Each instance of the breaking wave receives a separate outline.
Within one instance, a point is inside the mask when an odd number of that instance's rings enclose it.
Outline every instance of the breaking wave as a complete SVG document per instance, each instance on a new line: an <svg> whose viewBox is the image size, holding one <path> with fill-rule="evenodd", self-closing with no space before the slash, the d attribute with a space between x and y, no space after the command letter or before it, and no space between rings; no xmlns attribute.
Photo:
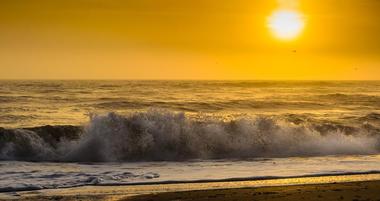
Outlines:
<svg viewBox="0 0 380 201"><path fill-rule="evenodd" d="M68 126L48 126L25 129L0 129L0 160L51 161L74 162L141 161L178 161L194 159L213 159L269 157L314 156L349 154L374 154L380 151L380 134L379 129L368 124L353 126L348 126L330 123L313 123L309 121L292 121L282 118L260 116L256 117L243 117L233 120L226 120L209 117L191 118L182 113L177 113L159 110L150 110L124 116L113 113L91 116L88 124L82 127ZM376 114L370 114L369 118L373 118Z"/></svg>

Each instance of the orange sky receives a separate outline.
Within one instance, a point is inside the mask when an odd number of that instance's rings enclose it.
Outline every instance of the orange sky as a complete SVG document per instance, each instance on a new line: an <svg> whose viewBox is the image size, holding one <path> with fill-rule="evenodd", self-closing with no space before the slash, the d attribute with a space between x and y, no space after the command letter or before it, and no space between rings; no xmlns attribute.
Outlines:
<svg viewBox="0 0 380 201"><path fill-rule="evenodd" d="M0 79L248 79L252 80L261 79L333 79L380 79L380 1L374 0L231 0L70 0L5 0L0 2ZM295 9L305 17L305 27L300 36L287 42L274 37L268 27L268 19L274 11L285 8Z"/></svg>

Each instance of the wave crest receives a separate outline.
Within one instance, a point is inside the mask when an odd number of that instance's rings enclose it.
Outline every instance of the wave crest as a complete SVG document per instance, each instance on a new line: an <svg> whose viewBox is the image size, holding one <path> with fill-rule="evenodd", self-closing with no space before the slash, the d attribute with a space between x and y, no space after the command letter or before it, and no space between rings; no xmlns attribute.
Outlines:
<svg viewBox="0 0 380 201"><path fill-rule="evenodd" d="M207 159L273 157L304 156L343 154L369 154L376 153L380 150L378 132L373 132L361 127L357 128L344 127L340 125L331 125L315 124L308 122L295 124L285 120L278 119L274 117L244 117L234 120L226 121L209 117L196 119L188 117L183 113L176 113L159 110L151 110L124 116L113 113L105 115L93 115L87 125L80 129L72 129L68 138L67 130L61 131L61 135L49 138L39 133L38 129L30 130L21 129L11 130L0 130L0 159L5 160L68 161L96 162L111 161L178 161L192 159ZM4 137L5 131L14 133L14 138Z"/></svg>

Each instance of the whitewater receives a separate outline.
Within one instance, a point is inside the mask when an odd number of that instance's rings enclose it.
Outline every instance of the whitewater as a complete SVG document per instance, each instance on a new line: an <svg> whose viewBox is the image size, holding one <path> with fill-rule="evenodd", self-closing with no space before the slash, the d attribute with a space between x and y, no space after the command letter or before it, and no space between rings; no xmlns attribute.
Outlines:
<svg viewBox="0 0 380 201"><path fill-rule="evenodd" d="M13 191L71 187L87 185L129 185L134 184L255 179L337 174L376 173L380 172L380 82L371 81L100 81L0 81L0 191L5 192Z"/></svg>

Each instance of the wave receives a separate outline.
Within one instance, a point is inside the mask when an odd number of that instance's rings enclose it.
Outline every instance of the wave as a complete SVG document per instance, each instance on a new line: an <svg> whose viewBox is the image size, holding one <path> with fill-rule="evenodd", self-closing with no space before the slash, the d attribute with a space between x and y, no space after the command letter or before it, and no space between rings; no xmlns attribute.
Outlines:
<svg viewBox="0 0 380 201"><path fill-rule="evenodd" d="M344 103L345 101L354 102L362 103L365 102L365 103L370 102L377 102L380 100L380 96L376 95L360 94L354 94L348 93L350 94L342 93L334 93L330 94L322 95L318 95L315 97L323 100L327 100L339 102L343 102Z"/></svg>
<svg viewBox="0 0 380 201"><path fill-rule="evenodd" d="M58 189L79 187L88 186L127 186L148 185L171 184L195 184L215 182L235 182L258 181L281 179L297 179L318 177L341 176L345 176L349 182L350 180L349 176L362 175L370 176L380 174L380 171L358 171L354 172L346 171L341 171L334 173L325 173L309 174L290 176L264 176L242 177L237 177L217 179L196 179L174 180L154 180L161 176L157 173L151 173L140 174L140 175L127 172L114 177L107 175L109 174L98 175L94 176L94 175L82 173L83 174L70 173L66 175L62 175L61 177L76 178L80 177L88 179L81 179L83 180L75 179L74 181L58 183L45 185L47 184L13 183L8 186L0 186L0 193L5 193L27 191L34 191L46 189ZM57 178L54 174L52 175L41 175L36 178L45 179ZM127 181L119 181L125 179Z"/></svg>
<svg viewBox="0 0 380 201"><path fill-rule="evenodd" d="M126 108L137 109L144 109L152 107L170 109L178 111L197 112L201 111L208 112L212 111L235 110L247 110L276 109L297 110L308 109L319 110L324 109L326 110L331 109L331 105L335 103L335 108L356 109L359 107L372 108L378 108L380 100L380 96L376 96L359 94L350 94L334 93L336 94L317 95L303 96L298 98L294 96L292 101L284 97L277 96L271 100L259 98L239 99L213 100L207 100L185 101L186 100L168 101L140 100L141 101L118 99L120 98L104 98L94 103L89 103L84 106L108 110L121 110Z"/></svg>
<svg viewBox="0 0 380 201"><path fill-rule="evenodd" d="M105 115L92 115L88 124L79 127L73 126L47 126L35 128L17 129L0 129L0 160L51 161L74 162L142 161L179 161L193 159L213 159L269 157L311 156L347 154L374 154L380 152L380 132L377 127L366 124L354 126L347 126L338 124L303 121L294 122L281 118L260 116L256 117L243 117L233 120L224 120L208 116L192 118L184 114L154 109L143 112L139 112L124 116L113 113L109 113Z"/></svg>
<svg viewBox="0 0 380 201"><path fill-rule="evenodd" d="M360 120L365 121L376 121L380 120L380 114L376 113L371 113L365 116L360 118Z"/></svg>
<svg viewBox="0 0 380 201"><path fill-rule="evenodd" d="M198 101L168 101L170 102L162 101L139 101L111 100L93 104L89 104L85 106L94 107L99 109L118 110L128 108L139 109L143 109L148 108L152 106L159 108L172 109L182 111L192 112L203 111L216 111L242 109L254 110L255 109L267 109L280 108L296 109L301 110L299 109L305 108L322 109L328 106L322 103L315 102L309 101L278 101L256 100L250 99L248 100L236 100L214 101L210 101L210 100L202 102Z"/></svg>

